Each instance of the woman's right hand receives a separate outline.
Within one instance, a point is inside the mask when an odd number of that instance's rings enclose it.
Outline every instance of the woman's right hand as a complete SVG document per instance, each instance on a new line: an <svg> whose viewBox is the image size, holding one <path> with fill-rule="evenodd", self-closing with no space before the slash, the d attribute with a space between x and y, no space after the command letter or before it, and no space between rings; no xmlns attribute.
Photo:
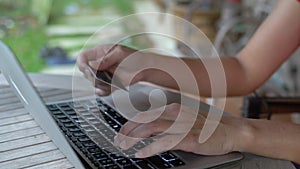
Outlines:
<svg viewBox="0 0 300 169"><path fill-rule="evenodd" d="M133 84L143 79L143 67L145 67L147 57L143 56L146 53L142 53L134 49L119 45L100 45L96 47L86 50L79 54L77 60L77 64L80 70L84 75L84 76L93 82L96 81L88 68L89 66L96 70L101 70L106 71L112 74L120 80L124 86L129 86L127 85ZM107 85L98 81L95 84L96 89L96 93L100 95L107 95L112 92L112 88L108 85Z"/></svg>

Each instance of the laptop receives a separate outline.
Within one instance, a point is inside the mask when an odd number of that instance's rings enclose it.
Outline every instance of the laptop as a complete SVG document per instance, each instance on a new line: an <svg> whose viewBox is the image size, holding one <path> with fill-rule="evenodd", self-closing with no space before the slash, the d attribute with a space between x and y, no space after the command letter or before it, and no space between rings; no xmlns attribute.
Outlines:
<svg viewBox="0 0 300 169"><path fill-rule="evenodd" d="M28 112L30 112L34 119L47 134L51 138L53 142L76 168L93 168L116 169L120 168L141 169L169 168L182 169L188 169L197 168L201 169L237 165L244 156L240 153L236 152L218 156L203 156L181 151L168 151L143 159L134 158L134 153L153 141L151 138L140 141L129 150L123 150L113 145L113 139L121 127L127 120L119 110L114 106L113 97L120 98L125 97L124 92L116 91L111 96L103 97L98 96L77 98L76 99L60 101L49 103L44 103L17 59L8 47L4 43L0 41L0 70L21 101ZM137 84L130 87L130 98L138 108L140 110L147 110L151 104L149 102L149 94L157 88L141 84ZM163 91L166 95L168 99L167 103L180 102L178 94L168 91ZM210 106L204 103L200 102L200 108L205 111L209 110ZM190 101L186 103L193 105L197 100L186 98Z"/></svg>

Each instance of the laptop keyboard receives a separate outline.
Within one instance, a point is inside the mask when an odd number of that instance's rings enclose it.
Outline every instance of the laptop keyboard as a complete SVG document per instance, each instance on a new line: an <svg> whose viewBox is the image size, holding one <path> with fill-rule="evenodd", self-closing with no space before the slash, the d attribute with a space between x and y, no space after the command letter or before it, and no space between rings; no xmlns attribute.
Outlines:
<svg viewBox="0 0 300 169"><path fill-rule="evenodd" d="M52 104L47 106L58 125L63 132L73 148L85 161L91 168L118 169L142 169L171 168L183 165L185 164L177 155L169 151L158 154L148 158L142 159L134 158L134 154L140 149L151 143L153 139L146 139L137 143L131 148L127 150L123 150L113 145L114 137L120 129L122 125L128 121L123 116L103 102L101 99L97 98L94 102L90 100L81 100L81 101Z"/></svg>

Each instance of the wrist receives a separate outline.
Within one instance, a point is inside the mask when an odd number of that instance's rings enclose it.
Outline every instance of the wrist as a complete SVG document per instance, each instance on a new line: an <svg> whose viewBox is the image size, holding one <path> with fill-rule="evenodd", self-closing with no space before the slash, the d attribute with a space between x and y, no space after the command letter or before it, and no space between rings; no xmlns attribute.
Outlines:
<svg viewBox="0 0 300 169"><path fill-rule="evenodd" d="M234 139L233 151L246 152L250 152L252 151L248 149L251 149L253 143L255 143L255 133L256 129L255 128L252 124L250 119L244 119L246 118L241 119L237 119L242 121L239 122L242 123L238 126L241 126L236 128L237 129L238 137Z"/></svg>

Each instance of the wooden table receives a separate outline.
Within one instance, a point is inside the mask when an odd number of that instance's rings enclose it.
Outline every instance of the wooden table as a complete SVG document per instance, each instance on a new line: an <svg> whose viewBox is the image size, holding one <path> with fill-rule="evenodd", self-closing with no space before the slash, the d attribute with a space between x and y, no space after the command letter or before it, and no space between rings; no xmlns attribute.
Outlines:
<svg viewBox="0 0 300 169"><path fill-rule="evenodd" d="M66 169L70 168L74 168L71 164L52 142L50 138L45 133L37 124L32 117L23 107L21 103L11 89L2 75L0 75L0 168L6 169L21 168L28 168L32 169L37 168L62 168ZM61 100L71 98L71 76L34 74L31 74L30 76L41 94L42 98L46 101L50 101ZM245 159L241 162L242 167L238 166L232 168L236 169L238 168L249 169L295 169L291 162L261 157L249 154L245 154Z"/></svg>

